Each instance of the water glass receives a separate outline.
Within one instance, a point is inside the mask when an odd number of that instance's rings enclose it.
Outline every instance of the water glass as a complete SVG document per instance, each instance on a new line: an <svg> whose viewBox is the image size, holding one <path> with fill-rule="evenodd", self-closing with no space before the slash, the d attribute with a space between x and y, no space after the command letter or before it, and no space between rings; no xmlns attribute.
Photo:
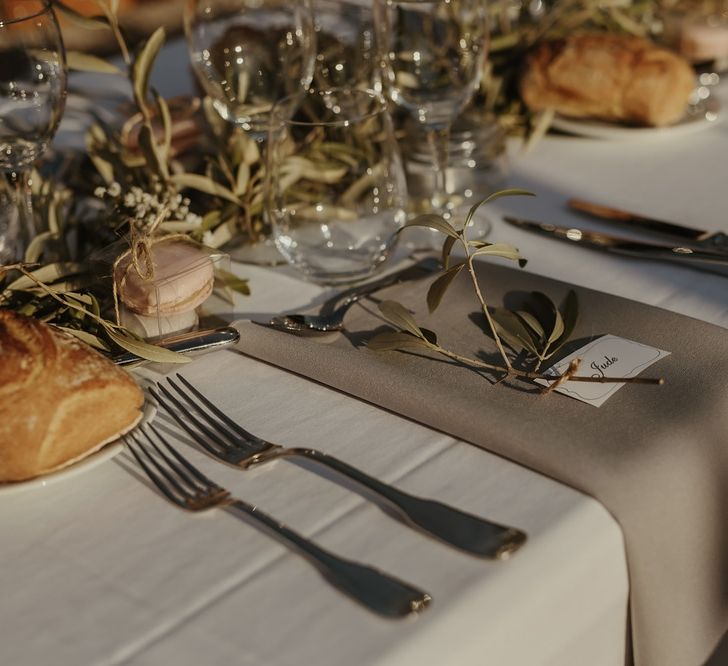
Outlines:
<svg viewBox="0 0 728 666"><path fill-rule="evenodd" d="M273 110L268 148L268 194L267 205L276 245L287 261L311 281L323 284L350 283L369 276L384 264L396 244L396 232L405 222L406 188L404 175L385 101L376 92L348 89L307 92L303 98L289 98L278 103Z"/></svg>

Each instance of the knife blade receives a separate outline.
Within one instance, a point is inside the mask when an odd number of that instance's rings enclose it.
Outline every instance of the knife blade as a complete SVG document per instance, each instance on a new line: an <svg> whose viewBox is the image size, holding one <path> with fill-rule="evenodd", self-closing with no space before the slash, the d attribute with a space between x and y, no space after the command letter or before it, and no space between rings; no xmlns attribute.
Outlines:
<svg viewBox="0 0 728 666"><path fill-rule="evenodd" d="M576 198L571 198L567 203L570 208L608 222L617 224L623 228L627 228L649 233L657 234L662 237L671 237L702 251L728 254L728 234L721 232L710 232L705 230L697 229L611 207L602 205Z"/></svg>
<svg viewBox="0 0 728 666"><path fill-rule="evenodd" d="M187 353L209 351L236 343L240 337L240 333L235 327L228 326L220 328L194 331L170 337L154 342L158 346L180 353ZM124 352L113 357L112 361L118 365L123 366L146 361L132 352Z"/></svg>
<svg viewBox="0 0 728 666"><path fill-rule="evenodd" d="M554 239L576 244L591 249L600 250L628 257L671 262L675 264L722 275L728 277L728 254L705 252L682 246L661 245L630 240L603 233L556 225L506 216L504 220L513 226Z"/></svg>

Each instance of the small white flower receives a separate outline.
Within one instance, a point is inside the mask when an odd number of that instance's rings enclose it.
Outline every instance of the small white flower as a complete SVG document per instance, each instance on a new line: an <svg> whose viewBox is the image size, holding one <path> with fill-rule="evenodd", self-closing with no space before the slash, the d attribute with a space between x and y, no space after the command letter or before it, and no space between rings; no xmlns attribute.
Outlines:
<svg viewBox="0 0 728 666"><path fill-rule="evenodd" d="M103 198L106 193L106 189L100 186L95 188L94 192L94 196L98 198Z"/></svg>
<svg viewBox="0 0 728 666"><path fill-rule="evenodd" d="M121 186L118 182L114 181L108 186L108 194L112 197L118 197L121 193Z"/></svg>

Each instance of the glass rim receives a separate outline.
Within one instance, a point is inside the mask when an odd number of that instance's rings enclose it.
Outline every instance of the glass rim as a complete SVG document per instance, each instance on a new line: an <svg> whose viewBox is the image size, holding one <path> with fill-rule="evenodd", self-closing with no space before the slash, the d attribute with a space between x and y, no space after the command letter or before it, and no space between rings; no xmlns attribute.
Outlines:
<svg viewBox="0 0 728 666"><path fill-rule="evenodd" d="M42 6L38 11L15 18L10 18L5 21L0 14L0 27L14 24L29 20L50 12L53 13L53 8L51 0L37 0Z"/></svg>
<svg viewBox="0 0 728 666"><path fill-rule="evenodd" d="M383 96L373 89L339 88L335 87L323 90L310 89L301 93L288 95L275 103L271 112L271 121L276 121L281 124L299 127L344 127L373 117L387 110L387 103ZM339 120L317 121L294 120L286 115L282 117L279 112L289 104L299 99L304 99L314 94L319 95L338 93L364 95L377 103L377 108L367 112L360 113L353 117Z"/></svg>

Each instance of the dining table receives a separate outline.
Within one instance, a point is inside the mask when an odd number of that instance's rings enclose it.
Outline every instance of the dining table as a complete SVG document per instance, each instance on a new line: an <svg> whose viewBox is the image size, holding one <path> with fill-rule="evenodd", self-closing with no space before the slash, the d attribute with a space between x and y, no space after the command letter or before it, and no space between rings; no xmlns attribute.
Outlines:
<svg viewBox="0 0 728 666"><path fill-rule="evenodd" d="M360 488L305 462L281 461L244 471L220 464L203 455L159 410L154 418L204 472L220 484L333 552L378 567L427 591L434 601L420 615L402 620L385 619L363 609L328 585L314 568L254 525L218 510L192 516L171 505L152 486L126 448L100 463L21 487L0 487L0 665L101 665L408 666L497 664L501 666L651 666L727 664L715 626L682 649L683 624L635 622L635 605L632 562L619 518L588 492L459 437L260 356L248 346L250 323L279 313L315 309L337 290L304 281L292 268L233 262L230 270L249 282L250 296L237 295L223 317L241 328L241 340L233 347L197 356L183 366L151 365L132 371L144 385L179 371L234 420L261 437L285 445L321 449L413 495L431 498L524 531L528 541L508 560L485 560L456 550L411 529ZM504 222L507 215L588 229L604 228L565 206L570 197L588 199L706 230L727 232L728 87L719 83L710 93L726 110L701 131L685 132L672 128L618 137L593 137L551 132L530 146L515 138L508 145L509 171L503 185L532 191L536 197L503 197L479 210L492 225L486 240L514 244L529 262L522 271L537 280L551 278L728 328L727 277L666 262L617 256L545 238ZM152 80L162 94L175 95L191 86L183 43L174 42L164 49ZM275 342L294 356L299 337L280 333ZM60 144L76 129L70 116L58 139ZM531 400L571 401L570 396L550 395ZM699 575L685 567L686 586ZM496 423L485 439L499 440ZM679 595L668 604L679 608L684 601ZM693 345L687 332L680 345ZM402 250L393 261L407 261ZM726 582L716 575L716 590Z"/></svg>

